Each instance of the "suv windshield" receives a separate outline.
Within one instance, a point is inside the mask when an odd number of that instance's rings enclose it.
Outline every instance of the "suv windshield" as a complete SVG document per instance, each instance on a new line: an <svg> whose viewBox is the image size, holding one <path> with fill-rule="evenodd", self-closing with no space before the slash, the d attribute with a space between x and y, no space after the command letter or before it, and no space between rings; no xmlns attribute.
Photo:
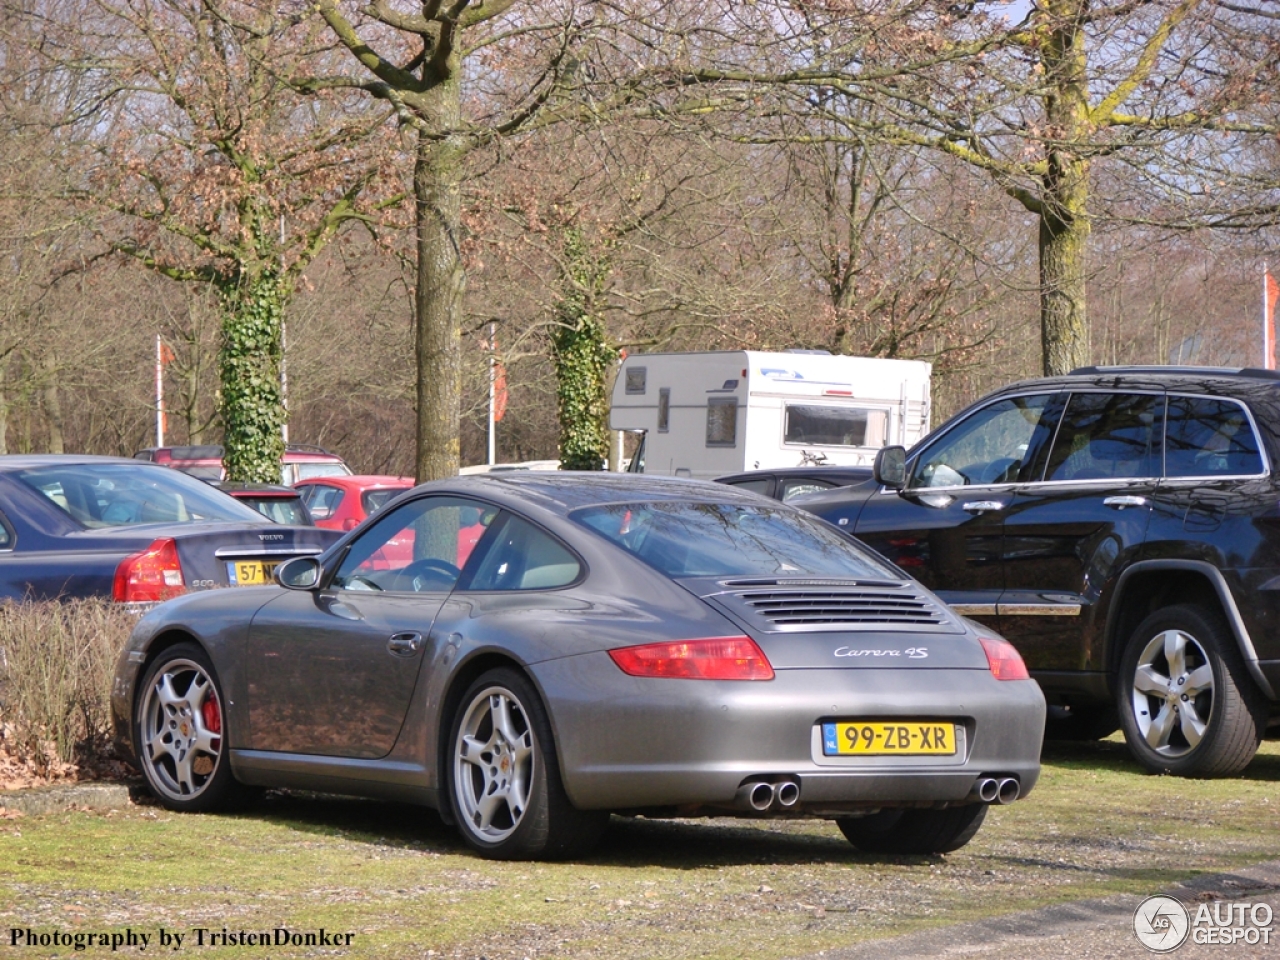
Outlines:
<svg viewBox="0 0 1280 960"><path fill-rule="evenodd" d="M803 575L869 578L898 581L902 576L863 551L849 539L822 522L780 507L692 502L653 502L605 505L577 510L571 517L671 577L716 576L792 576Z"/></svg>
<svg viewBox="0 0 1280 960"><path fill-rule="evenodd" d="M82 463L24 470L16 474L22 482L42 495L77 522L88 528L215 520L265 522L260 514L219 491L180 472L161 467L121 463Z"/></svg>

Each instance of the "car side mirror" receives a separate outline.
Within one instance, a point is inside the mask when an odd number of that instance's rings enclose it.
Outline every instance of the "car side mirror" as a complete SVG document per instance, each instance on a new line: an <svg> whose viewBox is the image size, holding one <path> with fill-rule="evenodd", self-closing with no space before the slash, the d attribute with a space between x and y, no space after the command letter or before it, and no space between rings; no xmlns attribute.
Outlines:
<svg viewBox="0 0 1280 960"><path fill-rule="evenodd" d="M276 568L275 577L277 583L286 588L296 590L310 590L318 586L322 570L320 562L316 557L305 556L291 559Z"/></svg>
<svg viewBox="0 0 1280 960"><path fill-rule="evenodd" d="M877 453L873 468L873 476L876 481L888 488L899 490L905 488L906 478L906 452L905 447L894 445L884 447Z"/></svg>

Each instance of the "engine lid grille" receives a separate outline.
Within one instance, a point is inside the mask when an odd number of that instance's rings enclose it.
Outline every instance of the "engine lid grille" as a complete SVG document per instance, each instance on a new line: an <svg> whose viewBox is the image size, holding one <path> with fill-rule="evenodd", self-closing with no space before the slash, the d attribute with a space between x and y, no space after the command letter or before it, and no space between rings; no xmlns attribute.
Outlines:
<svg viewBox="0 0 1280 960"><path fill-rule="evenodd" d="M911 583L879 581L855 581L814 583L743 581L728 581L722 585L731 589L712 598L741 616L746 616L771 631L890 630L954 632L960 627L942 606Z"/></svg>

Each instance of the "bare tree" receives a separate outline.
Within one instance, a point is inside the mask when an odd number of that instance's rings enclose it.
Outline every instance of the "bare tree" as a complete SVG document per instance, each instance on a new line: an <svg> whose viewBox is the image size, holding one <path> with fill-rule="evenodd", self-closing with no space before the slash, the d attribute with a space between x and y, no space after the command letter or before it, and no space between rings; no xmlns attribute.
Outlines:
<svg viewBox="0 0 1280 960"><path fill-rule="evenodd" d="M145 0L125 5L87 0L51 9L59 17L44 24L42 52L53 72L79 88L60 120L66 129L77 129L92 158L67 171L66 194L107 215L96 222L105 245L170 278L206 285L217 291L222 318L219 403L229 475L238 479L277 480L284 416L280 392L283 314L303 270L347 222L371 218L387 197L370 197L370 186L389 160L368 142L384 119L335 94L304 100L293 94L289 78L328 56L313 24L240 0ZM396 188L394 177L379 181Z"/></svg>

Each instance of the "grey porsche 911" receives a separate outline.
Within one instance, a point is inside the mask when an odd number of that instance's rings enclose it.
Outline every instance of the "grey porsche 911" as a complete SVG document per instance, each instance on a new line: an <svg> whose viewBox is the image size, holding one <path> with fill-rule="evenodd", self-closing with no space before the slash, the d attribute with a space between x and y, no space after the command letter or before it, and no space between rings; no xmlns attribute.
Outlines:
<svg viewBox="0 0 1280 960"><path fill-rule="evenodd" d="M778 502L711 483L610 474L502 473L424 483L320 555L293 559L276 570L277 585L195 593L164 603L141 618L119 663L113 691L114 724L161 802L176 811L203 811L241 801L257 787L288 787L421 803L436 808L481 855L512 860L580 856L596 842L612 814L675 817L830 818L857 848L876 853L941 853L963 847L978 831L989 805L1024 798L1037 782L1045 703L1015 650L992 632L958 616L901 571L826 523Z"/></svg>

